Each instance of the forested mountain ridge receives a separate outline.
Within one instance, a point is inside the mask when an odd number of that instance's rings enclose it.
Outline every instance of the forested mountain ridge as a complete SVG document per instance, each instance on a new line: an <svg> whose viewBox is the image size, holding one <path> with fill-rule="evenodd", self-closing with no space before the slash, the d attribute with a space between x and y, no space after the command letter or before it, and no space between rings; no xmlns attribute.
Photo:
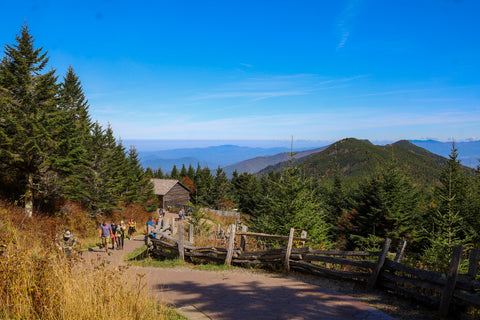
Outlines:
<svg viewBox="0 0 480 320"><path fill-rule="evenodd" d="M283 152L271 156L267 156L257 157L239 162L232 165L227 166L223 168L227 175L227 176L231 177L234 171L236 171L240 173L244 172L251 173L256 173L269 166L277 164L286 161L290 158L289 152ZM316 153L320 152L326 149L328 147L323 147L319 148L303 151L295 152L293 157L296 159L299 159L310 155Z"/></svg>
<svg viewBox="0 0 480 320"><path fill-rule="evenodd" d="M436 182L442 169L448 159L430 152L406 140L402 140L388 145L383 146L375 145L366 140L360 140L353 138L348 138L338 141L322 151L294 161L293 164L298 166L304 174L313 178L324 178L333 177L333 172L338 168L342 177L360 177L372 175L387 163L393 161L403 173L414 181L424 184L430 184ZM260 176L273 172L277 172L290 165L289 160L266 168L259 172ZM473 169L464 167L467 172L473 173Z"/></svg>

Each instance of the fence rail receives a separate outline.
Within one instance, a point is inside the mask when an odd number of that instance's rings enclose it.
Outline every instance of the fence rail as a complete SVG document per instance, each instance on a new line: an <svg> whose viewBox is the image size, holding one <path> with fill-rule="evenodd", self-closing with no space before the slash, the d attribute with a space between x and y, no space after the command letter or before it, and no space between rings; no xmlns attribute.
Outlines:
<svg viewBox="0 0 480 320"><path fill-rule="evenodd" d="M302 243L310 241L304 231L300 237L294 237L294 229L291 229L289 236L275 235L248 232L244 226L241 232L236 232L237 226L231 225L227 234L229 242L227 248L219 247L195 247L193 237L193 225L189 225L187 242L183 233L184 227L182 222L178 223L179 236L174 237L176 229L172 220L172 224L164 222L155 227L147 226L147 234L145 239L149 253L155 257L166 258L178 257L191 260L199 259L240 266L261 265L276 265L284 268L287 272L291 270L308 274L363 283L366 287L371 289L375 287L397 294L410 297L427 304L437 309L440 316L446 317L452 305L468 305L480 309L480 282L475 281L480 253L478 249L471 250L468 274L459 274L460 259L462 254L462 246L455 247L448 274L409 267L398 262L405 249L405 242L402 242L394 260L387 258L387 254L390 248L391 239L386 239L381 251L354 251L316 250L309 247L293 248L293 242ZM245 250L246 237L257 237L287 241L287 245L281 248L257 251L249 251ZM241 237L240 245L235 247L235 237Z"/></svg>

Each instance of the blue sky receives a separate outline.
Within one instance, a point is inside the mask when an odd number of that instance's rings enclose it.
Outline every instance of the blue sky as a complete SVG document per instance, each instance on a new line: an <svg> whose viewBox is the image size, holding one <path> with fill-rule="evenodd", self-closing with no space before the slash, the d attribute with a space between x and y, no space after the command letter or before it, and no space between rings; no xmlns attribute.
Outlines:
<svg viewBox="0 0 480 320"><path fill-rule="evenodd" d="M13 44L24 21L28 24L38 46L48 51L51 64L62 78L70 64L79 76L90 105L90 115L104 125L111 125L117 137L123 139L286 140L290 139L332 141L350 137L380 141L395 141L400 139L475 140L480 136L480 43L478 33L480 29L480 0L387 1L383 0L249 1L127 1L113 0L53 1L14 1L0 0L3 13L0 22L0 44Z"/></svg>

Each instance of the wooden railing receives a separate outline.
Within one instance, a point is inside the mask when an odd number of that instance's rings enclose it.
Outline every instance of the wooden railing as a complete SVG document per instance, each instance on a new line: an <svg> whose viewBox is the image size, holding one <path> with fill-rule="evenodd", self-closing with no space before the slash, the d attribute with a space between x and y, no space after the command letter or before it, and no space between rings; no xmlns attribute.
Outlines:
<svg viewBox="0 0 480 320"><path fill-rule="evenodd" d="M274 265L281 266L287 273L291 270L308 274L363 283L369 289L377 288L412 298L425 303L437 309L440 316L446 317L452 304L480 308L480 282L475 281L477 273L480 250L475 249L471 251L468 274L459 274L459 269L462 252L462 246L455 247L448 274L418 269L406 266L399 262L407 244L403 241L393 260L387 257L392 241L387 238L381 251L351 251L315 250L309 247L293 248L293 242L303 244L310 241L304 231L300 237L294 237L294 228L290 230L289 236L275 235L248 232L245 226L238 233L235 225L230 226L229 231L225 233L228 237L228 246L224 247L194 247L193 226L189 223L188 234L188 241L185 240L183 223L178 221L178 235L174 237L176 228L175 223L162 223L155 227L147 226L147 235L145 239L149 254L156 257L165 258L176 258L194 260L199 259L240 266L263 265ZM246 237L257 237L265 239L283 240L287 242L285 247L275 249L252 251L245 250ZM235 247L235 237L240 237L239 246Z"/></svg>

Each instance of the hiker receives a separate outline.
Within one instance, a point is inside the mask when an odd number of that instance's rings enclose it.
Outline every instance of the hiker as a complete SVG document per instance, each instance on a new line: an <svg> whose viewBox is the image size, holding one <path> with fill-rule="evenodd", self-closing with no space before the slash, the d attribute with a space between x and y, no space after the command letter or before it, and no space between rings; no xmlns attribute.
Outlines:
<svg viewBox="0 0 480 320"><path fill-rule="evenodd" d="M56 240L56 244L58 248L59 252L63 253L68 258L72 257L74 247L76 246L77 242L76 238L69 229L66 229L63 233L58 236Z"/></svg>
<svg viewBox="0 0 480 320"><path fill-rule="evenodd" d="M116 221L112 221L111 225L112 231L111 240L112 246L111 250L115 249L115 246L118 250L118 245L117 230L119 226L114 222Z"/></svg>
<svg viewBox="0 0 480 320"><path fill-rule="evenodd" d="M179 212L178 215L179 215L179 219L186 219L185 211L183 207L182 207Z"/></svg>
<svg viewBox="0 0 480 320"><path fill-rule="evenodd" d="M106 253L108 253L109 240L111 239L112 235L112 229L110 224L106 223L105 219L101 225L100 224L99 231L99 237L101 238L102 248L104 248Z"/></svg>
<svg viewBox="0 0 480 320"><path fill-rule="evenodd" d="M123 249L124 247L124 240L125 236L126 226L123 220L122 220L119 225L117 229L118 245L118 247L116 248Z"/></svg>
<svg viewBox="0 0 480 320"><path fill-rule="evenodd" d="M128 222L128 239L130 240L132 237L134 241L135 240L136 224L136 223L132 217Z"/></svg>

